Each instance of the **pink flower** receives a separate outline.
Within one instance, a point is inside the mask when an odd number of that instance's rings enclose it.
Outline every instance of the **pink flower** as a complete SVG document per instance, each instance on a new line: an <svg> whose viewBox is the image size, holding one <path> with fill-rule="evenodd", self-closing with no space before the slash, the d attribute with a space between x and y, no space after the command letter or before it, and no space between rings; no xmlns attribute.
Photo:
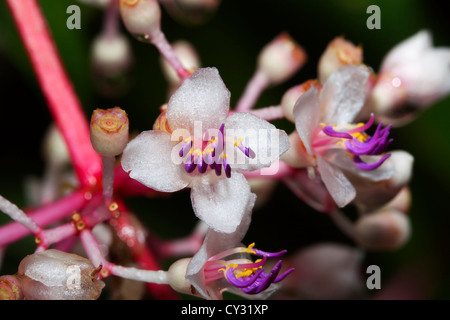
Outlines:
<svg viewBox="0 0 450 320"><path fill-rule="evenodd" d="M366 133L374 121L373 115L366 124L353 124L352 122L363 106L366 98L366 85L369 73L365 68L351 65L342 67L330 75L320 92L314 86L299 98L294 108L295 125L303 147L296 150L303 150L303 156L306 160L307 166L316 168L324 184L339 207L343 207L353 200L356 194L355 189L344 173L349 172L373 181L378 181L386 179L393 173L389 165L381 166L390 155L383 153L392 141L389 137L390 126L384 129L380 123L372 136Z"/></svg>

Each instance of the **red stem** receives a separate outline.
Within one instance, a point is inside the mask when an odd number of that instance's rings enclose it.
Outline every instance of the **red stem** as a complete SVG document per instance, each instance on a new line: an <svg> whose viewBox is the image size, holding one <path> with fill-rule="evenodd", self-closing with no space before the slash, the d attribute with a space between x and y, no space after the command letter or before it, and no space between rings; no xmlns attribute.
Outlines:
<svg viewBox="0 0 450 320"><path fill-rule="evenodd" d="M89 133L89 127L79 101L64 69L40 8L35 0L6 0L9 6L25 47L27 51L54 120L63 136L69 149L73 165L81 186L89 186L96 183L101 173L101 158L94 150L91 145Z"/></svg>

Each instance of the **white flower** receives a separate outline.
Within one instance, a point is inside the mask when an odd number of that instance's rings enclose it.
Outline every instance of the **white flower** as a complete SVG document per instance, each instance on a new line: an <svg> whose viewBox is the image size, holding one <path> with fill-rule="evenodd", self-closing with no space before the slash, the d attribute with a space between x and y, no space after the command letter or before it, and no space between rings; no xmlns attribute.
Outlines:
<svg viewBox="0 0 450 320"><path fill-rule="evenodd" d="M167 122L167 131L157 130L144 131L127 145L122 155L122 166L125 171L130 173L130 177L153 189L164 192L174 192L187 187L191 188L191 199L195 214L211 227L220 232L232 233L240 223L251 194L248 182L239 170L256 170L267 167L289 148L286 132L277 129L270 123L248 113L234 113L228 117L230 94L216 68L201 68L193 73L170 98L165 115Z"/></svg>

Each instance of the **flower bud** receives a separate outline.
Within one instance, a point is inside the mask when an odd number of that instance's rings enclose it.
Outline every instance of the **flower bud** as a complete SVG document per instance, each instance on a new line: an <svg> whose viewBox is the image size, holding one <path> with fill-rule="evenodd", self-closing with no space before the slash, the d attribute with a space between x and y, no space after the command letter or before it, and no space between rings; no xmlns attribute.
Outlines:
<svg viewBox="0 0 450 320"><path fill-rule="evenodd" d="M221 0L177 0L175 1L163 1L161 2L165 9L171 16L174 19L178 22L183 24L190 25L194 24L197 25L201 24L207 21L215 13L217 9L220 4Z"/></svg>
<svg viewBox="0 0 450 320"><path fill-rule="evenodd" d="M340 244L332 243L320 243L305 248L293 254L285 263L286 267L294 267L295 271L290 276L289 281L285 281L281 283L280 293L291 299L324 299L328 300L345 299L356 299L361 298L364 291L364 282L360 272L363 256L363 251L353 247Z"/></svg>
<svg viewBox="0 0 450 320"><path fill-rule="evenodd" d="M292 122L296 122L293 115L293 109L297 100L299 99L299 97L313 86L320 90L322 85L318 80L314 79L313 80L309 80L301 84L295 86L286 91L283 96L281 102L281 106L285 117Z"/></svg>
<svg viewBox="0 0 450 320"><path fill-rule="evenodd" d="M122 19L128 31L139 39L146 40L155 32L160 30L161 11L157 0L120 0L120 11Z"/></svg>
<svg viewBox="0 0 450 320"><path fill-rule="evenodd" d="M44 138L43 150L43 154L46 160L51 164L62 165L66 163L70 163L70 158L68 150L65 141L57 127L55 125L51 125L48 129Z"/></svg>
<svg viewBox="0 0 450 320"><path fill-rule="evenodd" d="M349 174L347 175L358 192L354 201L357 206L364 212L372 211L383 206L396 197L402 188L406 187L410 181L412 176L414 159L412 155L405 151L399 150L390 151L391 155L383 165L393 171L393 173L391 177L387 179L378 181L374 181Z"/></svg>
<svg viewBox="0 0 450 320"><path fill-rule="evenodd" d="M355 224L355 238L358 244L364 248L370 250L390 251L398 249L406 243L410 236L411 231L409 217L404 213L394 209L387 209L363 215Z"/></svg>
<svg viewBox="0 0 450 320"><path fill-rule="evenodd" d="M0 300L21 300L24 298L20 280L17 276L13 275L7 275L5 276L1 276L0 279Z"/></svg>
<svg viewBox="0 0 450 320"><path fill-rule="evenodd" d="M302 67L305 62L307 57L305 51L286 33L282 33L264 47L258 57L258 68L267 78L270 83L274 85L278 84L288 79Z"/></svg>
<svg viewBox="0 0 450 320"><path fill-rule="evenodd" d="M129 124L126 112L119 107L115 107L107 110L97 109L92 113L90 128L90 136L92 145L96 152L104 156L115 156L121 153L124 149L128 142L129 134Z"/></svg>
<svg viewBox="0 0 450 320"><path fill-rule="evenodd" d="M91 58L93 66L96 72L108 78L122 75L131 65L132 57L130 45L128 39L122 35L117 35L113 36L101 35L95 38L92 45Z"/></svg>
<svg viewBox="0 0 450 320"><path fill-rule="evenodd" d="M332 73L340 67L346 65L360 65L363 59L362 50L361 46L356 46L351 42L346 40L342 37L338 37L331 41L328 45L326 49L322 55L319 60L318 67L318 73L320 82L324 83L331 73Z"/></svg>
<svg viewBox="0 0 450 320"><path fill-rule="evenodd" d="M24 296L26 300L94 300L99 297L104 286L104 282L97 279L98 268L95 268L89 260L74 254L67 253L52 249L35 253L24 258L19 265L18 275L21 279Z"/></svg>
<svg viewBox="0 0 450 320"><path fill-rule="evenodd" d="M196 69L200 67L201 63L197 52L195 48L188 41L180 40L173 43L172 47L174 51L178 57L184 68L192 72ZM165 58L161 57L161 63L164 74L169 83L172 88L177 88L180 84L180 80L178 75L171 65L167 61Z"/></svg>
<svg viewBox="0 0 450 320"><path fill-rule="evenodd" d="M86 4L89 5L95 6L101 8L105 8L110 4L111 0L78 0L78 1Z"/></svg>
<svg viewBox="0 0 450 320"><path fill-rule="evenodd" d="M172 289L180 293L192 295L196 295L196 291L192 284L186 280L186 273L187 267L191 260L191 258L184 258L179 260L178 260L171 265L167 273L168 282Z"/></svg>
<svg viewBox="0 0 450 320"><path fill-rule="evenodd" d="M285 153L281 155L280 159L290 166L294 168L303 168L315 165L315 161L313 157L307 153L303 143L298 134L297 131L293 131L288 137L290 147Z"/></svg>

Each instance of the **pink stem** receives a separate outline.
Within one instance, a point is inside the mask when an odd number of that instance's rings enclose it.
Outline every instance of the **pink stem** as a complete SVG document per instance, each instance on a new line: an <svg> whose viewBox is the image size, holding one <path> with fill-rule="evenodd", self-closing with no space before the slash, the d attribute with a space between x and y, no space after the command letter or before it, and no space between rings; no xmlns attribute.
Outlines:
<svg viewBox="0 0 450 320"><path fill-rule="evenodd" d="M89 186L95 184L101 172L101 159L91 146L88 125L81 106L63 67L42 13L36 0L21 1L13 0L6 0L9 6L30 59L54 119L67 144L78 180L82 186Z"/></svg>
<svg viewBox="0 0 450 320"><path fill-rule="evenodd" d="M170 44L167 40L163 32L158 29L151 34L151 41L153 45L155 45L158 50L177 73L182 83L185 80L190 77L190 72L184 68L184 67Z"/></svg>
<svg viewBox="0 0 450 320"><path fill-rule="evenodd" d="M268 121L285 118L284 117L284 115L283 110L281 106L269 106L271 107L267 107L258 109L254 109L249 112L253 114L264 120Z"/></svg>
<svg viewBox="0 0 450 320"><path fill-rule="evenodd" d="M239 100L236 106L235 111L240 112L247 112L253 108L262 92L266 89L269 84L267 77L262 72L256 71L248 83L241 98Z"/></svg>
<svg viewBox="0 0 450 320"><path fill-rule="evenodd" d="M92 196L90 193L83 190L78 190L70 195L49 205L44 206L29 213L29 217L38 225L42 228L58 221L61 219L71 215L75 210L79 210L81 208L90 200ZM15 221L4 226L0 227L0 247L14 242L30 234L30 230Z"/></svg>

